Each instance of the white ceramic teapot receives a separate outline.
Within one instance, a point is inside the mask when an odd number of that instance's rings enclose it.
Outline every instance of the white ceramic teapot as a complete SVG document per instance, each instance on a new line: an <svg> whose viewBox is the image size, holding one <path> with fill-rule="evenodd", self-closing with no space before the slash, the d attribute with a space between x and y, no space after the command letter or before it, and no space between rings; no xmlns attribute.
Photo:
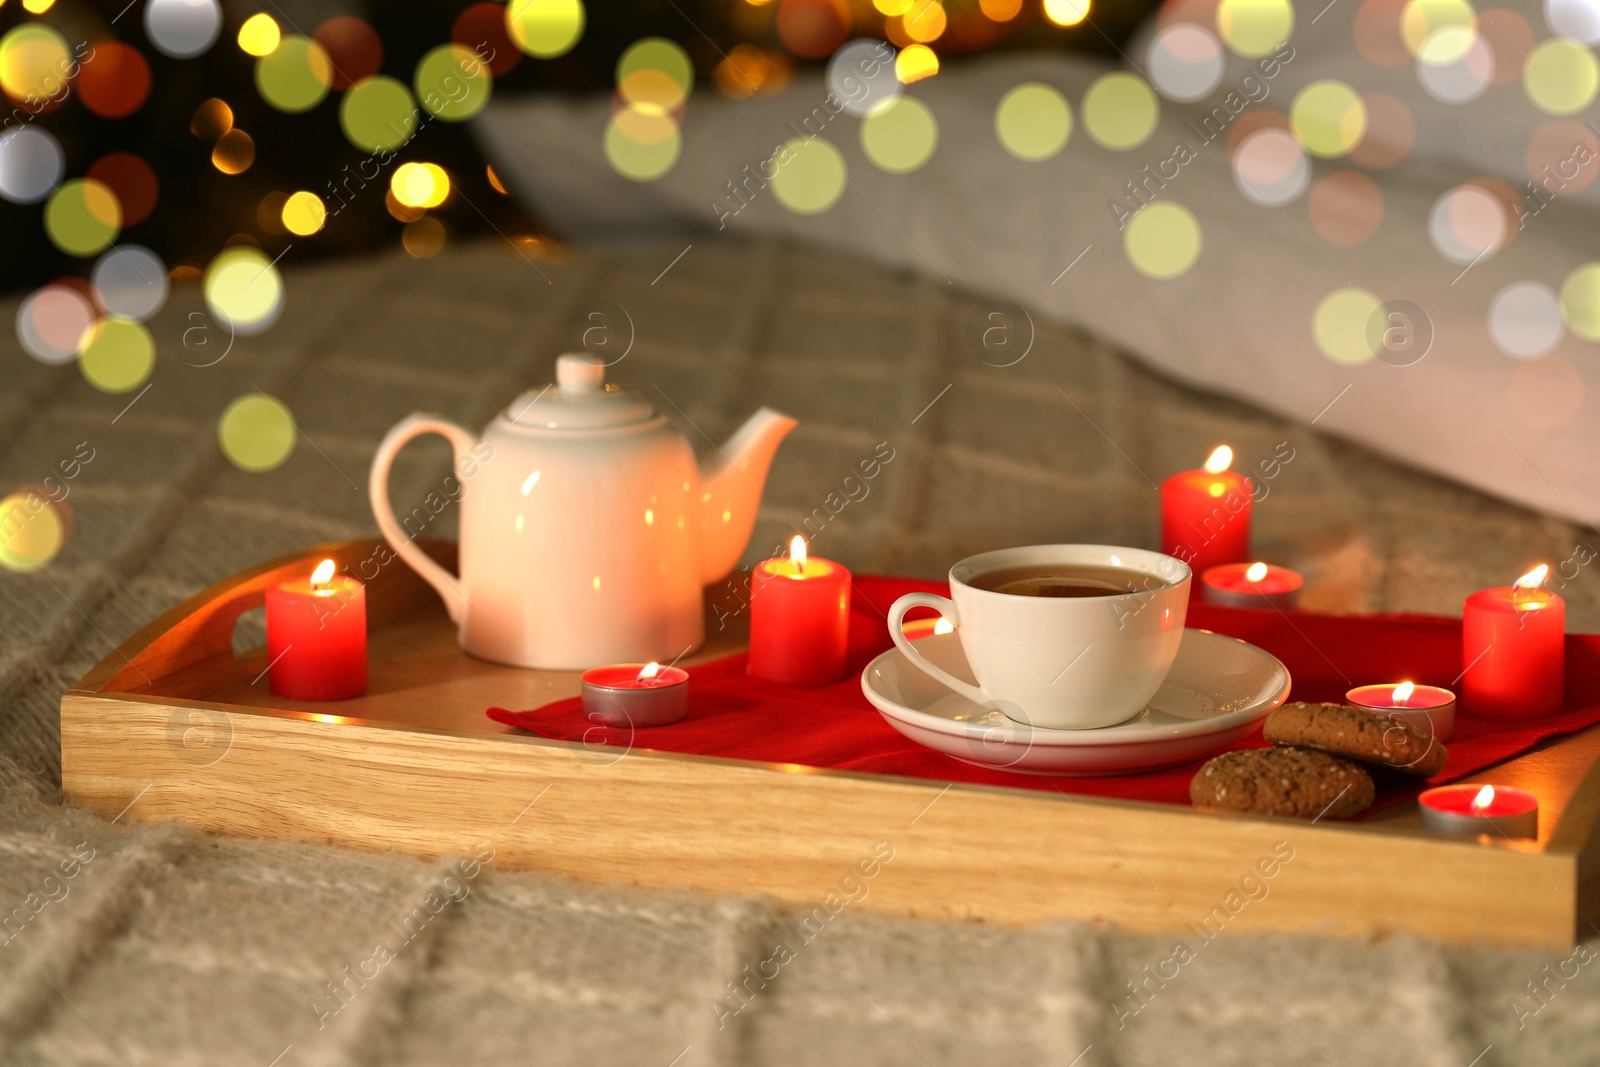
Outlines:
<svg viewBox="0 0 1600 1067"><path fill-rule="evenodd" d="M559 356L556 385L518 397L485 431L482 440L444 418L421 414L406 417L388 431L373 459L369 489L372 508L386 539L403 560L440 593L466 652L485 659L518 666L573 670L615 662L671 661L704 640L702 588L731 571L748 543L773 453L796 421L764 407L700 466L688 441L641 396L604 383L604 366L579 355ZM459 578L428 557L393 513L386 488L390 466L399 449L412 438L432 431L450 440L461 480Z"/></svg>

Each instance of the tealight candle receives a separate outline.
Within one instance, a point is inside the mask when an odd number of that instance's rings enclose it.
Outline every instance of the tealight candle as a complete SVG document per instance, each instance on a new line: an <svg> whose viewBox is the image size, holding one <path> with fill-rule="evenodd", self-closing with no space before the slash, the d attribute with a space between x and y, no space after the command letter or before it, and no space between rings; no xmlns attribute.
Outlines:
<svg viewBox="0 0 1600 1067"><path fill-rule="evenodd" d="M674 666L663 666L653 661L646 664L621 664L594 668L581 674L581 697L585 720L599 724L624 727L650 727L667 725L684 719L688 709L688 672Z"/></svg>
<svg viewBox="0 0 1600 1067"><path fill-rule="evenodd" d="M1346 701L1351 705L1385 716L1406 721L1423 733L1445 743L1451 742L1454 735L1456 696L1448 689L1405 681L1397 684L1367 685L1353 688L1346 693Z"/></svg>
<svg viewBox="0 0 1600 1067"><path fill-rule="evenodd" d="M1563 598L1539 586L1549 570L1543 563L1511 585L1478 591L1466 599L1463 612L1463 674L1462 695L1466 712L1492 719L1522 719L1549 715L1561 709L1564 695L1564 645L1565 611Z"/></svg>
<svg viewBox="0 0 1600 1067"><path fill-rule="evenodd" d="M831 684L844 676L846 666L851 582L850 572L839 564L820 558L807 558L805 542L798 534L792 539L789 559L770 559L758 564L752 576L750 607L750 642L747 672L752 677L785 685L808 686Z"/></svg>
<svg viewBox="0 0 1600 1067"><path fill-rule="evenodd" d="M1257 562L1223 564L1206 569L1201 576L1205 602L1213 604L1236 607L1292 609L1297 606L1299 592L1304 583L1300 574L1288 568Z"/></svg>
<svg viewBox="0 0 1600 1067"><path fill-rule="evenodd" d="M1161 487L1161 551L1185 561L1196 575L1224 563L1249 562L1251 493L1248 477L1228 469L1234 456L1230 447L1224 444L1215 449L1201 470L1183 471L1168 478Z"/></svg>
<svg viewBox="0 0 1600 1067"><path fill-rule="evenodd" d="M368 682L365 588L360 581L345 575L334 575L334 560L323 560L308 578L295 579L265 589L265 605L270 689L276 695L292 699L319 701L347 699L365 694Z"/></svg>
<svg viewBox="0 0 1600 1067"><path fill-rule="evenodd" d="M1424 791L1419 797L1419 812L1422 824L1426 829L1455 836L1473 836L1484 834L1514 838L1536 838L1538 833L1538 800L1532 793L1515 788L1458 784L1438 787Z"/></svg>

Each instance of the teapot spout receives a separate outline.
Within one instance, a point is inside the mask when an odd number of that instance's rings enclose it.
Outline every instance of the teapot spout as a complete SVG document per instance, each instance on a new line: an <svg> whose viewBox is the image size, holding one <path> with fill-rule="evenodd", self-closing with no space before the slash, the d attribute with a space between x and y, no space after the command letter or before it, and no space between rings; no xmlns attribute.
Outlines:
<svg viewBox="0 0 1600 1067"><path fill-rule="evenodd" d="M785 436L797 425L797 420L765 407L756 412L728 441L714 451L701 465L702 584L710 584L727 575L737 563L753 531L763 489L774 453Z"/></svg>

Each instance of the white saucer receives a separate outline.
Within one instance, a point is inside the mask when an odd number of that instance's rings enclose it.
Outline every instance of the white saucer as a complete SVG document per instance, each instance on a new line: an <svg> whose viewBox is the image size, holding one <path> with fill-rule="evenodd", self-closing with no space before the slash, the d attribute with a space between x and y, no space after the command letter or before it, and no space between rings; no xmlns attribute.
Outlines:
<svg viewBox="0 0 1600 1067"><path fill-rule="evenodd" d="M874 659L862 673L862 691L890 725L910 739L967 763L1027 774L1066 776L1102 776L1157 770L1210 756L1249 734L1255 724L1286 700L1292 683L1287 669L1276 657L1243 641L1202 630L1187 629L1169 677L1148 706L1132 719L1114 726L1088 730L1038 730L1009 718L991 705L977 705L927 676L894 648ZM957 633L921 637L917 646L929 659L961 679L973 679Z"/></svg>

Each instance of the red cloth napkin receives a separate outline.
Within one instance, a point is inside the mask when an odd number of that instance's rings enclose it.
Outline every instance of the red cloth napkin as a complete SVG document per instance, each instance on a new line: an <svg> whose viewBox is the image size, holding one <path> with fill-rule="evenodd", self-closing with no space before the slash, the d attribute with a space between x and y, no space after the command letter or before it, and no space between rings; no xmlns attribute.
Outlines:
<svg viewBox="0 0 1600 1067"><path fill-rule="evenodd" d="M691 708L685 720L669 726L635 730L598 726L584 719L579 698L568 698L528 712L488 708L489 718L551 738L601 745L804 765L944 781L958 781L1187 805L1189 781L1202 761L1161 771L1105 778L1041 777L975 767L920 746L892 729L862 695L859 675L870 660L891 646L885 623L888 606L899 596L915 590L948 594L946 583L859 575L854 578L849 674L837 684L816 688L785 688L747 677L743 652L691 668ZM1189 609L1187 625L1241 638L1277 656L1290 669L1294 700L1337 701L1354 685L1402 680L1457 688L1462 666L1461 624L1458 619L1411 615L1340 616L1219 607L1195 603ZM1534 747L1541 740L1600 723L1600 636L1568 635L1566 643L1566 703L1563 712L1541 719L1510 723L1478 719L1458 709L1456 733L1444 772L1426 782L1386 773L1378 777L1377 808L1413 797L1425 787L1462 779ZM1263 747L1259 733L1234 747Z"/></svg>

